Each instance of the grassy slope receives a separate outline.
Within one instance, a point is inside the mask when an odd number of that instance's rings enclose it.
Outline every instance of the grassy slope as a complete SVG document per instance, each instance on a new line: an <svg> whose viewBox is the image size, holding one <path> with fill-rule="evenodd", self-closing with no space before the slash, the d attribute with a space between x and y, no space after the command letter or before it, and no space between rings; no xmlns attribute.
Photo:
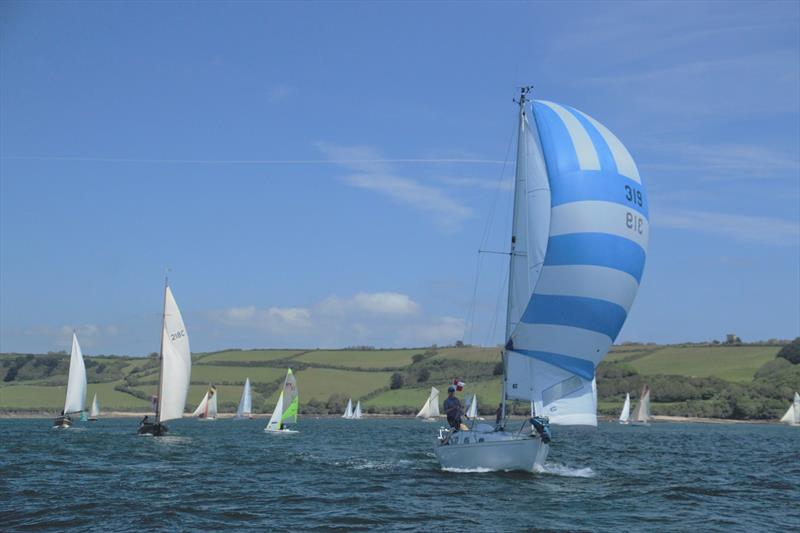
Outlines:
<svg viewBox="0 0 800 533"><path fill-rule="evenodd" d="M407 407L418 409L427 397L431 385L436 386L444 399L447 382L440 379L426 383L408 383L400 390L386 390L392 372L374 371L381 368L408 367L416 353L425 353L425 349L400 350L250 350L246 351L234 350L196 355L187 407L191 410L200 401L209 381L218 384L220 406L235 406L241 394L241 385L248 376L254 386L254 407L256 411L270 410L277 398L278 384L285 374L286 366L294 363L302 400L316 399L325 402L332 395L337 394L358 399L370 395L363 405L376 408ZM774 357L779 348L771 346L710 346L697 347L634 345L616 347L608 357L609 361L624 361L644 376L662 374L689 376L716 376L729 381L744 382L750 381L758 368ZM63 402L65 375L55 374L49 376L8 383L0 381L0 410L35 409L57 411ZM87 403L96 391L103 410L142 410L149 408L149 402L113 388L124 383L116 378L109 382L88 384ZM496 363L499 359L499 348L440 348L434 356L412 367L416 369L421 365L436 364L437 360L479 363ZM487 376L485 380L469 380L464 396L476 393L481 407L493 404L500 394L500 377ZM148 375L139 374L140 383L134 389L146 395L153 394L157 375L151 371ZM154 362L143 358L125 360L124 373ZM601 402L600 408L619 408L615 402ZM337 366L351 370L322 368L314 365ZM11 357L0 353L0 364ZM94 361L105 362L106 358L97 357ZM228 361L239 365L225 365Z"/></svg>

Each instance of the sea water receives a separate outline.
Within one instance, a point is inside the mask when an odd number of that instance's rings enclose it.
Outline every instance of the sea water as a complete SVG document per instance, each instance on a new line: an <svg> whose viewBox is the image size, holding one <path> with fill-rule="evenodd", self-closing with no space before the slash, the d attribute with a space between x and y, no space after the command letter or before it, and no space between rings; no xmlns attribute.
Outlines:
<svg viewBox="0 0 800 533"><path fill-rule="evenodd" d="M761 424L657 424L642 428L602 422L598 428L556 428L547 464L537 473L442 471L432 453L437 424L405 419L301 419L297 435L264 434L265 420L171 421L169 436L160 438L137 436L134 418L78 423L69 430L51 430L49 420L0 420L0 530L102 531L258 529L282 530L515 531L535 529L583 531L800 531L800 428Z"/></svg>

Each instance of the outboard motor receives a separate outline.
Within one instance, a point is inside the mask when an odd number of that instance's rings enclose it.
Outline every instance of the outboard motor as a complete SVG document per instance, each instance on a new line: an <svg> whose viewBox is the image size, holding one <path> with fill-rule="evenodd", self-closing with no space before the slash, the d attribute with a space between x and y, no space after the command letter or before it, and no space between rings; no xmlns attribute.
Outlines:
<svg viewBox="0 0 800 533"><path fill-rule="evenodd" d="M534 428L544 444L550 443L551 438L551 432L549 424L549 420L547 417L534 416L530 420L532 427Z"/></svg>

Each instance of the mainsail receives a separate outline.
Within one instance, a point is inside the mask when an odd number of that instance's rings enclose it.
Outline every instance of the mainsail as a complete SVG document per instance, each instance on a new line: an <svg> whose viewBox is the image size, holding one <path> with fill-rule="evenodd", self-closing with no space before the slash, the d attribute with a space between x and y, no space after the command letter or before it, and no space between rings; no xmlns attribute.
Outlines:
<svg viewBox="0 0 800 533"><path fill-rule="evenodd" d="M159 422L182 418L190 381L191 367L191 357L188 337L181 314L170 288L166 285L165 290L164 315L162 335L161 373L158 398L158 409L157 416Z"/></svg>
<svg viewBox="0 0 800 533"><path fill-rule="evenodd" d="M354 410L352 418L354 419L358 419L362 418L362 413L361 408L360 401L358 401Z"/></svg>
<svg viewBox="0 0 800 533"><path fill-rule="evenodd" d="M341 418L349 419L353 418L353 411L352 400L348 398L348 402L344 413Z"/></svg>
<svg viewBox="0 0 800 533"><path fill-rule="evenodd" d="M467 409L466 416L471 419L475 419L478 415L477 406L477 395L473 394L471 401Z"/></svg>
<svg viewBox="0 0 800 533"><path fill-rule="evenodd" d="M428 419L437 417L440 415L438 402L439 392L435 387L432 387L428 398L422 408L415 417Z"/></svg>
<svg viewBox="0 0 800 533"><path fill-rule="evenodd" d="M789 425L795 426L800 425L800 394L796 392L794 396L793 402L790 406L787 411L780 420L781 422L791 424Z"/></svg>
<svg viewBox="0 0 800 533"><path fill-rule="evenodd" d="M214 386L210 386L202 400L196 409L192 414L193 417L196 417L208 419L212 419L216 418L217 412L217 398L216 389Z"/></svg>
<svg viewBox="0 0 800 533"><path fill-rule="evenodd" d="M65 403L64 408L64 415L81 412L84 412L87 383L86 371L81 349L78 342L76 334L73 332L69 371Z"/></svg>
<svg viewBox="0 0 800 533"><path fill-rule="evenodd" d="M640 423L648 423L650 416L650 388L645 384L640 394L639 402L633 416L633 421Z"/></svg>
<svg viewBox="0 0 800 533"><path fill-rule="evenodd" d="M630 394L626 392L626 397L623 406L619 419L619 423L628 423L630 418Z"/></svg>
<svg viewBox="0 0 800 533"><path fill-rule="evenodd" d="M97 400L97 395L95 392L93 399L90 410L89 417L90 419L94 419L96 420L99 416L100 413L98 399Z"/></svg>
<svg viewBox="0 0 800 533"><path fill-rule="evenodd" d="M299 405L299 396L295 377L290 369L288 369L284 384L278 399L278 401L267 426L267 430L281 430L281 425L292 424L297 422L298 409Z"/></svg>
<svg viewBox="0 0 800 533"><path fill-rule="evenodd" d="M236 418L243 418L247 417L250 418L252 413L252 406L251 387L249 379L247 377L244 387L240 401L237 409Z"/></svg>
<svg viewBox="0 0 800 533"><path fill-rule="evenodd" d="M617 337L635 297L644 268L649 230L647 196L636 166L628 150L605 126L576 109L546 101L534 101L530 121L526 105L522 105L519 124L507 320L504 392L505 399L533 401L537 414L548 416L552 424L597 426L595 369Z"/></svg>

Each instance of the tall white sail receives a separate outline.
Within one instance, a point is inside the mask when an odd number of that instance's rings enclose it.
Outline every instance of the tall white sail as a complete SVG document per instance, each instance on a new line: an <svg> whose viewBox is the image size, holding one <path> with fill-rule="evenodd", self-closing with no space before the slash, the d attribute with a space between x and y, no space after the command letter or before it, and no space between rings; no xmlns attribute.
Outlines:
<svg viewBox="0 0 800 533"><path fill-rule="evenodd" d="M360 401L358 401L354 410L352 418L355 419L361 419L362 417L362 413L361 408Z"/></svg>
<svg viewBox="0 0 800 533"><path fill-rule="evenodd" d="M89 417L93 419L95 419L99 417L100 412L99 405L97 397L97 395L95 392L93 399L90 410Z"/></svg>
<svg viewBox="0 0 800 533"><path fill-rule="evenodd" d="M162 345L161 380L158 397L158 418L160 422L181 418L183 414L190 382L191 366L191 357L188 336L181 314L170 288L165 287L164 319L162 333Z"/></svg>
<svg viewBox="0 0 800 533"><path fill-rule="evenodd" d="M619 423L628 423L630 418L630 394L626 392L626 397L623 406L619 419Z"/></svg>
<svg viewBox="0 0 800 533"><path fill-rule="evenodd" d="M622 143L606 127L580 111L550 102L534 101L531 123L526 112L520 116L519 141L510 278L504 389L506 398L533 401L537 414L549 416L551 424L597 426L595 367L605 356L624 323L638 289L644 267L649 230L647 196L634 161ZM524 299L519 287L527 285L527 299L521 314L519 302ZM526 276L521 276L518 261L527 264ZM524 234L527 240L523 256L520 239ZM518 196L523 192L526 200L523 205Z"/></svg>
<svg viewBox="0 0 800 533"><path fill-rule="evenodd" d="M467 410L466 416L471 419L475 419L478 415L477 406L477 395L473 394L471 401Z"/></svg>
<svg viewBox="0 0 800 533"><path fill-rule="evenodd" d="M634 413L633 420L639 423L647 423L650 418L650 389L646 384L642 389L637 407Z"/></svg>
<svg viewBox="0 0 800 533"><path fill-rule="evenodd" d="M280 394L276 405L271 416L266 429L276 431L280 429L282 418L282 414L284 410L284 391L282 390Z"/></svg>
<svg viewBox="0 0 800 533"><path fill-rule="evenodd" d="M795 426L800 425L800 394L796 392L794 396L793 402L780 420L781 422L789 424Z"/></svg>
<svg viewBox="0 0 800 533"><path fill-rule="evenodd" d="M438 399L439 395L439 391L434 387L432 386L430 394L422 408L416 416L419 418L426 418L426 419L438 417L440 415L439 408L439 403Z"/></svg>
<svg viewBox="0 0 800 533"><path fill-rule="evenodd" d="M76 413L84 411L87 382L86 371L81 349L76 336L73 332L71 353L67 388L64 409L64 414Z"/></svg>
<svg viewBox="0 0 800 533"><path fill-rule="evenodd" d="M240 401L237 410L236 417L239 418L250 417L252 413L252 406L251 387L249 379L247 377L244 387Z"/></svg>
<svg viewBox="0 0 800 533"><path fill-rule="evenodd" d="M351 419L353 416L353 411L352 400L348 398L348 402L345 411L341 418Z"/></svg>

